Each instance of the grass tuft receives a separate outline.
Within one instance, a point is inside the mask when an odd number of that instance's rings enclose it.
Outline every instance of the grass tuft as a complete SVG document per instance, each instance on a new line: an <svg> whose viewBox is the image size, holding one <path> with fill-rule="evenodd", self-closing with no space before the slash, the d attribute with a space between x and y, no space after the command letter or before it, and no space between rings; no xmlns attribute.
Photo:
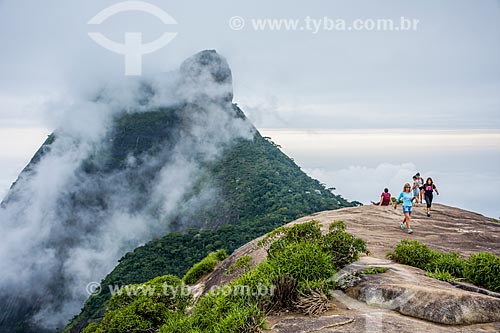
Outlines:
<svg viewBox="0 0 500 333"><path fill-rule="evenodd" d="M218 251L210 253L203 259L199 262L189 269L183 278L183 280L186 284L190 285L194 284L207 274L212 272L217 264L221 261L227 258L227 254L225 250L218 250Z"/></svg>

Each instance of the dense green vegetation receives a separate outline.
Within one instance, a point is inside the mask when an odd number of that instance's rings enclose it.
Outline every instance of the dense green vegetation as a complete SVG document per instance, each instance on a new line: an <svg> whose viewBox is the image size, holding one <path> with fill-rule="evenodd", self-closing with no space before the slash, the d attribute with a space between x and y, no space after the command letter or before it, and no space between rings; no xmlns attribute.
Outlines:
<svg viewBox="0 0 500 333"><path fill-rule="evenodd" d="M171 222L172 228L181 232L173 232L151 241L122 257L115 268L101 283L103 288L100 294L89 298L79 316L75 317L65 330L77 332L93 319L102 318L111 295L108 286L124 285L142 283L158 276L169 274L182 277L190 267L213 251L224 249L229 253L248 242L284 224L314 212L357 205L357 202L349 202L340 196L334 194L318 181L309 177L268 138L264 138L257 132L252 140L239 140L226 147L221 157L212 163L204 165L203 174L185 201L206 185L219 190L210 207L194 212L189 212L187 224L203 226L204 230L192 229L182 230L182 221L187 218L181 214ZM116 138L108 154L112 159L100 158L105 169L112 167L121 167L125 155L119 151L154 152L155 138L154 134L141 136L142 131L135 131L134 126L139 122L141 128L148 128L152 126L158 131L164 131L162 126L151 124L150 118L160 125L164 121L162 111L155 111L152 118L149 112L127 115L117 121ZM87 165L88 172L95 172L100 167L96 163ZM165 119L174 124L177 120L175 113ZM242 111L234 105L235 113L244 118ZM147 188L147 183L139 183L137 189ZM162 132L165 139L169 141L170 135ZM185 208L190 209L186 203Z"/></svg>
<svg viewBox="0 0 500 333"><path fill-rule="evenodd" d="M458 279L463 279L477 285L496 292L500 291L500 257L488 252L482 252L476 253L467 258L461 257L459 253L453 252L440 252L431 249L421 242L414 240L402 240L395 248L394 252L390 254L390 257L397 262L426 270L429 276L445 281L450 281Z"/></svg>
<svg viewBox="0 0 500 333"><path fill-rule="evenodd" d="M85 329L84 333L102 333L106 332L121 333L129 332L132 327L143 331L176 332L182 333L223 332L256 332L264 327L264 316L270 312L285 310L300 311L311 315L318 314L328 309L329 289L335 287L331 278L339 267L337 263L349 263L356 259L360 252L366 252L366 247L363 241L346 233L345 226L342 222L333 223L327 235L321 235L319 222L312 221L290 227L283 227L272 233L260 245L266 246L269 255L263 262L219 289L204 295L191 310L186 310L190 296L185 295L181 298L175 293L170 293L161 297L154 293L140 293L140 297L131 297L124 294L117 294L112 297L103 320L91 324ZM160 289L159 283L167 279L175 286L179 286L180 280L168 276L159 278L138 287L143 291L145 286L155 285ZM347 251L334 251L325 240L332 240L345 249L353 249L354 253L347 259L342 257ZM158 308L153 308L151 304L158 304Z"/></svg>
<svg viewBox="0 0 500 333"><path fill-rule="evenodd" d="M123 288L112 297L109 303L107 313L100 323L94 322L87 326L84 332L107 332L111 333L117 332L146 331L152 327L157 327L163 325L172 312L183 312L192 302L193 298L185 286L179 278L169 275L158 277L141 285L130 285Z"/></svg>
<svg viewBox="0 0 500 333"><path fill-rule="evenodd" d="M225 250L221 250L209 253L206 257L199 262L194 265L190 268L182 279L186 284L190 285L194 284L201 278L207 274L213 271L216 265L221 261L227 258L227 254Z"/></svg>

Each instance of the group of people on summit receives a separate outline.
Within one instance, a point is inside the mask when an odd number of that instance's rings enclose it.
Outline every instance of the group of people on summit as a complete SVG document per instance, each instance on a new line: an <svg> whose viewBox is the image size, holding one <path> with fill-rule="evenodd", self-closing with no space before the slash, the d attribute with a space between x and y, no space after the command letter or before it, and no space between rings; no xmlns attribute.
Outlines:
<svg viewBox="0 0 500 333"><path fill-rule="evenodd" d="M409 234L413 233L410 224L411 215L413 208L413 204L417 205L422 204L425 199L427 210L427 217L431 216L430 212L435 191L438 196L439 192L431 177L428 177L424 183L420 173L416 173L413 177L413 184L408 183L404 184L403 190L396 199L393 204L395 209L396 209L399 203L402 203L402 208L404 216L404 220L401 222L400 226L402 230L406 230ZM392 202L390 193L388 188L385 188L378 203L372 202L374 204L381 206L389 206Z"/></svg>

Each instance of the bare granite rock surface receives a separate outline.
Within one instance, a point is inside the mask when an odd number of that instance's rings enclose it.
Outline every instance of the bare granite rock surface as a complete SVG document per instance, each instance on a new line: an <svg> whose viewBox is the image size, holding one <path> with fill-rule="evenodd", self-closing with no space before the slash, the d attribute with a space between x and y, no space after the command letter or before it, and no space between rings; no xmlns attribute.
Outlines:
<svg viewBox="0 0 500 333"><path fill-rule="evenodd" d="M301 332L409 332L500 332L500 298L458 288L450 284L427 277L424 271L417 268L397 264L385 258L387 252L403 239L416 239L437 250L446 251L456 251L466 256L479 251L488 251L500 256L500 223L479 214L435 203L431 217L426 216L424 206L415 207L413 215L412 226L414 233L410 236L398 227L403 217L401 212L390 207L366 206L321 212L292 221L289 225L317 219L322 225L322 230L326 232L331 222L341 220L346 223L348 232L365 240L370 251L370 256L362 256L360 260L346 267L332 279L344 274L356 273L359 278L355 284L344 291L332 289L332 310L319 317L308 317L301 314L288 313L268 317L269 332ZM224 272L240 257L247 255L252 257L252 266L266 259L266 250L257 247L258 238L238 249L194 288L199 296L237 277L238 272L229 275ZM386 267L387 273L367 275L357 273L368 267Z"/></svg>

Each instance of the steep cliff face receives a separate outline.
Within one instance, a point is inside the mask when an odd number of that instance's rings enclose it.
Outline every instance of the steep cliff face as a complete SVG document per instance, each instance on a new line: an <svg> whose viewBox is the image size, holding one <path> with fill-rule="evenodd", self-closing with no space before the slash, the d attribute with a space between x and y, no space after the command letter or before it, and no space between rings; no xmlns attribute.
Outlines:
<svg viewBox="0 0 500 333"><path fill-rule="evenodd" d="M271 141L262 137L233 102L231 71L225 59L213 51L203 51L184 61L178 71L101 90L93 100L74 107L69 114L67 125L57 129L46 141L20 175L1 205L0 214L1 229L0 264L0 328L4 331L34 332L63 327L72 316L78 313L88 295L86 287L91 281L100 281L111 271L120 257L140 245L157 238L137 253L147 253L142 256L127 255L120 261L128 266L109 275L126 283L144 281L159 273L181 274L214 247L223 247L230 250L274 227L315 211L351 206L349 202L325 189L323 185L307 176ZM193 240L198 233L193 230L205 230L201 234L209 239L201 245ZM187 259L178 253L171 254L169 245L190 254ZM211 231L225 225L225 232ZM104 298L96 311L101 312ZM168 247L169 253L160 258Z"/></svg>

